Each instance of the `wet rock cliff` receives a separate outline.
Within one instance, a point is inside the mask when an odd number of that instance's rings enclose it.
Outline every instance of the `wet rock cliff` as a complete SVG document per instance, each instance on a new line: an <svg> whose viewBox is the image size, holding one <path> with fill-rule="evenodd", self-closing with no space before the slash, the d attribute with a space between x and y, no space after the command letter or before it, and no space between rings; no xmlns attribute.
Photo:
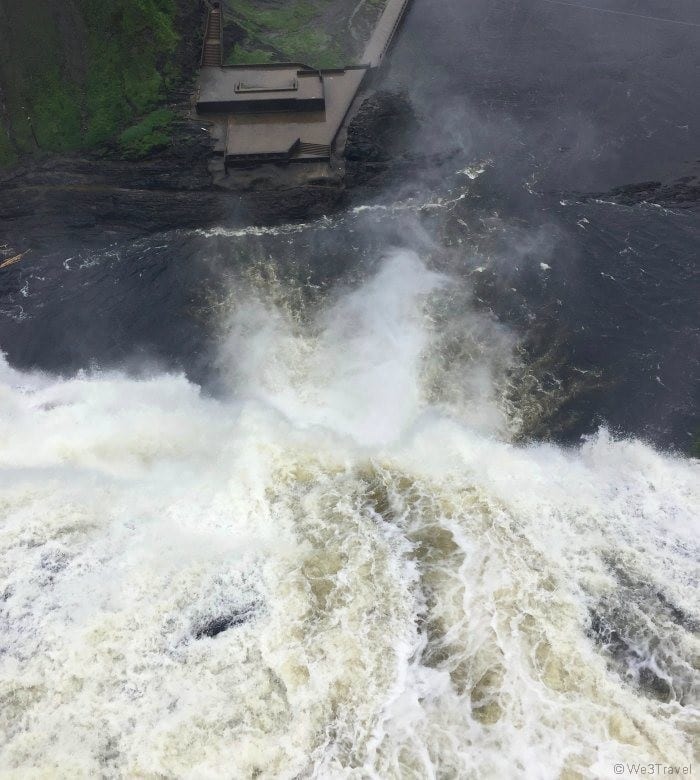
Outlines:
<svg viewBox="0 0 700 780"><path fill-rule="evenodd" d="M211 142L208 132L195 119L182 119L172 125L172 143L140 160L121 159L115 155L80 154L31 157L0 173L0 216L5 240L18 249L50 247L56 239L73 237L86 244L130 238L160 230L222 224L275 223L310 219L330 213L348 203L354 192L372 192L390 180L412 159L401 142L415 119L407 98L382 91L366 97L349 126L345 156L338 159L330 172L316 177L302 165L241 170L235 188L217 188L209 170Z"/></svg>

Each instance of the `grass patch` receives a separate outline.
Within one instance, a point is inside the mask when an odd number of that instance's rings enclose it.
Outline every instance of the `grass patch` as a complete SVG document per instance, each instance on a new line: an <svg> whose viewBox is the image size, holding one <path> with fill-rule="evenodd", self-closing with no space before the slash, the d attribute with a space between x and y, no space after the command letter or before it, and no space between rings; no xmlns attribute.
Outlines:
<svg viewBox="0 0 700 780"><path fill-rule="evenodd" d="M291 33L299 31L313 21L317 13L316 7L308 0L290 0L279 6L268 5L264 6L260 3L254 3L249 0L235 0L233 4L233 10L244 22L243 26L250 32L260 32L278 33L287 32Z"/></svg>
<svg viewBox="0 0 700 780"><path fill-rule="evenodd" d="M34 92L31 113L31 129L36 143L40 148L55 151L70 151L79 148L83 141L81 114L81 93L75 85L62 79L58 69L54 69L46 74Z"/></svg>
<svg viewBox="0 0 700 780"><path fill-rule="evenodd" d="M273 44L289 59L293 61L300 61L318 68L325 68L340 67L344 64L342 54L337 46L335 46L328 35L322 32L305 29L297 32L278 36L272 38Z"/></svg>
<svg viewBox="0 0 700 780"><path fill-rule="evenodd" d="M240 45L235 45L233 49L226 59L226 64L230 65L243 64L255 64L268 63L274 61L274 57L271 52L258 49L247 49Z"/></svg>
<svg viewBox="0 0 700 780"><path fill-rule="evenodd" d="M112 138L121 126L132 117L153 108L162 100L176 73L167 64L178 43L178 36L174 27L175 5L173 0L118 0L108 3L103 0L80 0L89 33L90 66L86 86L85 103L87 116L86 139L87 146L96 146Z"/></svg>
<svg viewBox="0 0 700 780"><path fill-rule="evenodd" d="M0 142L0 165L7 165L19 154L39 151L62 152L96 147L120 137L120 131L136 117L152 112L162 105L169 89L180 75L172 60L179 41L175 24L177 11L176 0L63 0L59 5L52 0L34 0L30 13L25 5L10 6L8 23L12 30L12 57L5 59L0 76L5 84L5 123L8 133ZM143 138L126 141L128 153L134 153L163 138L163 126L143 129ZM56 24L59 14L64 24Z"/></svg>
<svg viewBox="0 0 700 780"><path fill-rule="evenodd" d="M169 145L171 138L170 129L175 116L173 112L167 109L160 109L152 112L139 122L121 133L119 140L119 145L124 156L130 159L141 159L155 151Z"/></svg>
<svg viewBox="0 0 700 780"><path fill-rule="evenodd" d="M298 61L317 68L339 67L345 64L345 58L340 47L332 41L329 35L319 29L319 17L323 9L308 0L289 0L282 5L250 0L236 0L229 5L238 26L246 31L246 40L241 44L237 44L226 59L231 64L240 63L274 61ZM260 59L259 54L268 54L268 60Z"/></svg>

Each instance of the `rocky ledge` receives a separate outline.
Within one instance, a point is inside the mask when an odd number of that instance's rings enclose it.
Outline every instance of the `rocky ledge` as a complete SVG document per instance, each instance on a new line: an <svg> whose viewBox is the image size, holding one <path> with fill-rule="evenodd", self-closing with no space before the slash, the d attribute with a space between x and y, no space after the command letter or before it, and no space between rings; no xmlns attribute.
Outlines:
<svg viewBox="0 0 700 780"><path fill-rule="evenodd" d="M649 181L631 184L615 188L608 192L589 195L587 199L595 199L606 198L625 205L633 205L643 203L648 203L671 208L691 208L700 203L700 160L697 160L680 174L672 175L663 181Z"/></svg>
<svg viewBox="0 0 700 780"><path fill-rule="evenodd" d="M3 240L18 251L31 248L38 252L49 248L58 239L73 238L85 245L101 244L106 241L127 240L156 231L216 225L267 224L312 219L344 207L355 190L374 190L408 165L420 163L408 153L407 135L417 121L407 97L388 92L377 92L365 97L348 128L344 157L331 166L313 167L299 164L286 167L265 166L239 172L235 187L219 188L211 174L211 140L206 128L196 121L183 120L175 126L172 146L142 161L132 161L106 156L55 156L33 159L0 174L0 217L3 227Z"/></svg>

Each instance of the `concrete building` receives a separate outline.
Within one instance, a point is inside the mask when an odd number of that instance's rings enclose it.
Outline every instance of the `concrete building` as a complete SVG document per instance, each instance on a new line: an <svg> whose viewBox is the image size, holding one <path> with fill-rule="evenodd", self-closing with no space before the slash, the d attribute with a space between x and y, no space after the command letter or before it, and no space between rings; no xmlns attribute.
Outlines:
<svg viewBox="0 0 700 780"><path fill-rule="evenodd" d="M408 0L389 0L363 55L363 63L341 69L317 70L300 63L222 66L221 62L222 44L221 8L216 3L210 11L203 45L200 75L197 89L196 111L212 120L217 138L216 151L224 156L224 168L267 163L330 161L335 141L356 95L369 71L380 66L408 5Z"/></svg>

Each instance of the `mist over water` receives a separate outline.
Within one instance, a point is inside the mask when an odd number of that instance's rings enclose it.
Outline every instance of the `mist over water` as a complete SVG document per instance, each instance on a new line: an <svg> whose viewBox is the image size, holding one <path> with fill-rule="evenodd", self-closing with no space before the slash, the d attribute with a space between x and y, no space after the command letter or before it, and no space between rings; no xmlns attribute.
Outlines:
<svg viewBox="0 0 700 780"><path fill-rule="evenodd" d="M514 443L518 424L509 393L519 360L515 336L468 303L471 293L462 280L432 268L421 255L397 249L356 282L337 285L303 306L292 284L273 280L237 289L220 308L219 363L223 389L214 399L180 374L95 371L64 378L0 367L0 498L2 769L6 776L319 777L602 777L619 761L689 764L697 721L698 683L697 521L699 502L698 462L663 454L636 440L617 440L603 430L576 448ZM442 327L457 308L462 313L453 333Z"/></svg>
<svg viewBox="0 0 700 780"><path fill-rule="evenodd" d="M441 778L604 778L620 763L697 764L700 640L698 573L699 462L667 450L686 451L697 432L697 251L700 221L696 204L621 203L605 192L621 184L691 175L697 166L697 5L688 0L597 0L602 11L542 0L445 0L413 3L380 86L406 89L418 119L392 151L392 169L376 188L358 189L346 211L303 224L214 226L206 230L175 230L96 248L82 244L80 232L34 250L0 274L0 772L2 778Z"/></svg>

